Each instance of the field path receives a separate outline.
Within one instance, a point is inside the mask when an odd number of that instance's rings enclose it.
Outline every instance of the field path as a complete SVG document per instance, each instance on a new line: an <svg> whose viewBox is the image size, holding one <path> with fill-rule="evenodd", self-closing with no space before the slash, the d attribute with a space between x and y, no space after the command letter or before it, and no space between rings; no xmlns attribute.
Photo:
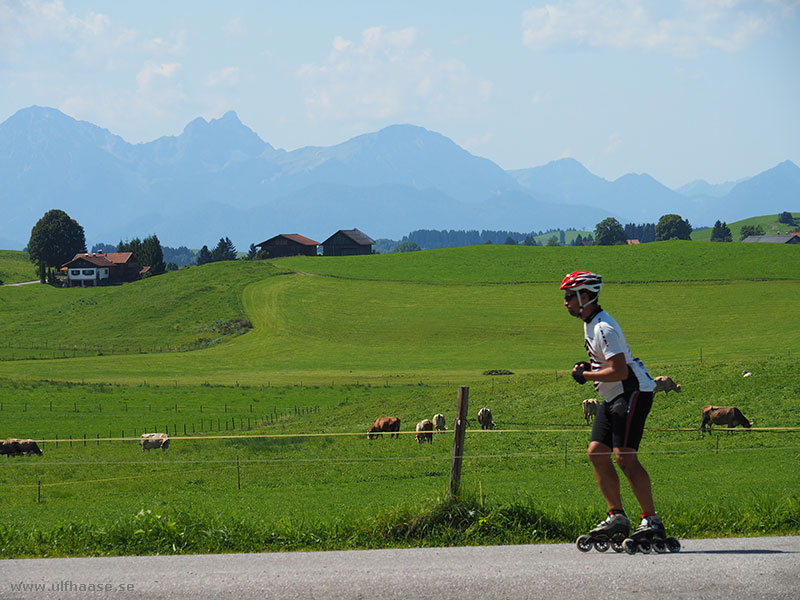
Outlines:
<svg viewBox="0 0 800 600"><path fill-rule="evenodd" d="M355 551L65 559L8 560L0 562L0 598L168 598L215 599L225 597L241 599L390 599L433 598L437 600L554 599L600 600L610 598L729 600L741 598L776 599L797 598L797 574L800 570L800 537L689 539L679 554L629 556L612 552L582 554L571 544ZM88 586L110 586L107 592L92 591Z"/></svg>

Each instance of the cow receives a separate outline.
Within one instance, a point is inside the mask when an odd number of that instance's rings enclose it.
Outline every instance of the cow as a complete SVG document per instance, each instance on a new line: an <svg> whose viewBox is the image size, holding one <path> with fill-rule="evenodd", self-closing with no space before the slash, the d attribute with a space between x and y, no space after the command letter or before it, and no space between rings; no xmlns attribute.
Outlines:
<svg viewBox="0 0 800 600"><path fill-rule="evenodd" d="M748 377L752 376L752 372L749 372L751 371L745 369L741 373L743 377Z"/></svg>
<svg viewBox="0 0 800 600"><path fill-rule="evenodd" d="M375 419L373 424L368 431L368 439L373 439L377 437L382 437L383 433L388 432L390 433L390 437L399 437L400 425L400 419L397 417L380 417Z"/></svg>
<svg viewBox="0 0 800 600"><path fill-rule="evenodd" d="M675 384L671 377L667 376L658 376L654 378L654 380L656 385L653 394L662 391L667 395L671 391L681 392L681 384Z"/></svg>
<svg viewBox="0 0 800 600"><path fill-rule="evenodd" d="M704 436L706 430L711 434L711 425L728 425L729 430L739 425L747 429L751 427L753 422L746 419L742 413L738 408L730 406L724 407L705 405L702 410L702 418L701 431Z"/></svg>
<svg viewBox="0 0 800 600"><path fill-rule="evenodd" d="M165 433L143 433L141 437L140 443L142 447L142 451L158 448L161 448L164 452L169 446L170 441L169 436Z"/></svg>
<svg viewBox="0 0 800 600"><path fill-rule="evenodd" d="M594 398L588 398L590 399L585 399L582 403L583 414L587 425L588 425L593 421L596 414L598 410L599 404L598 400Z"/></svg>
<svg viewBox="0 0 800 600"><path fill-rule="evenodd" d="M434 427L437 432L444 431L447 429L444 414L439 413L433 416L433 421Z"/></svg>
<svg viewBox="0 0 800 600"><path fill-rule="evenodd" d="M19 442L20 453L23 453L27 455L34 454L41 456L44 454L33 439L25 439L23 440L18 440Z"/></svg>
<svg viewBox="0 0 800 600"><path fill-rule="evenodd" d="M0 442L0 455L15 456L22 454L20 447L19 439L13 438L9 438Z"/></svg>
<svg viewBox="0 0 800 600"><path fill-rule="evenodd" d="M0 455L4 454L10 456L18 456L24 454L28 455L33 454L41 456L44 455L35 441L31 439L26 439L8 438L0 443Z"/></svg>
<svg viewBox="0 0 800 600"><path fill-rule="evenodd" d="M483 430L492 429L496 425L493 421L492 413L490 409L486 407L484 407L479 410L478 415L478 420Z"/></svg>
<svg viewBox="0 0 800 600"><path fill-rule="evenodd" d="M425 419L416 424L416 442L421 443L427 442L432 443L434 425L430 420Z"/></svg>

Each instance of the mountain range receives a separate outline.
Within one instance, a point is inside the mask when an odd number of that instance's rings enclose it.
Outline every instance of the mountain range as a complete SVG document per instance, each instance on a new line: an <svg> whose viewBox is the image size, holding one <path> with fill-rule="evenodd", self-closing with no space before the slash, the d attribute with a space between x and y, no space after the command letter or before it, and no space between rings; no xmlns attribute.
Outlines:
<svg viewBox="0 0 800 600"><path fill-rule="evenodd" d="M701 179L673 191L646 174L627 174L611 182L593 174L574 159L563 159L528 169L506 171L491 161L471 154L441 134L411 125L393 125L329 147L306 147L291 151L276 149L243 124L232 110L219 119L191 121L179 136L166 136L147 143L131 144L107 130L50 108L34 106L20 110L0 125L0 207L0 248L23 249L37 220L50 209L61 208L84 227L88 245L98 242L111 243L156 234L164 245L198 248L205 244L213 247L221 237L229 237L240 250L280 233L297 233L322 241L340 229L357 228L374 238L399 238L416 229L485 229L531 231L564 228L593 230L596 223L611 215L623 223L656 222L665 213L679 213L694 226L711 225L718 219L730 222L759 214L797 210L800 203L800 168L789 160L753 177L712 186Z"/></svg>

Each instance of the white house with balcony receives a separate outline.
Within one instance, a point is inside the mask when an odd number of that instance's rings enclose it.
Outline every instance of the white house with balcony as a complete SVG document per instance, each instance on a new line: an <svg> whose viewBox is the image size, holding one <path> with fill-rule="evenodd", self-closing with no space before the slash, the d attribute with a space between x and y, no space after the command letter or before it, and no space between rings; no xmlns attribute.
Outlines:
<svg viewBox="0 0 800 600"><path fill-rule="evenodd" d="M72 260L62 266L62 270L66 275L69 287L79 286L83 287L125 282L136 279L149 268L141 269L135 261L131 252L105 253L99 252L77 254Z"/></svg>

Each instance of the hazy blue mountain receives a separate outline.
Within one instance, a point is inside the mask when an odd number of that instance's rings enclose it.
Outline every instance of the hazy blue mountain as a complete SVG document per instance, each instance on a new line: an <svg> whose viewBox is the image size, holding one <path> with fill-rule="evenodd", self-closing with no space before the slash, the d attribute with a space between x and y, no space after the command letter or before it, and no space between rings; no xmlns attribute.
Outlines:
<svg viewBox="0 0 800 600"><path fill-rule="evenodd" d="M569 157L551 162L544 166L512 171L510 172L520 184L538 197L555 202L566 202L597 207L606 207L609 216L615 216L624 223L629 222L637 223L656 222L664 213L664 207L671 207L670 212L681 214L687 210L688 204L686 198L664 186L648 175L627 174L612 182L592 174L579 162Z"/></svg>
<svg viewBox="0 0 800 600"><path fill-rule="evenodd" d="M719 184L711 184L706 181L701 179L695 180L685 185L675 189L676 192L690 198L718 198L726 195L739 183L746 181L747 177L736 181L730 181Z"/></svg>
<svg viewBox="0 0 800 600"><path fill-rule="evenodd" d="M573 159L563 159L544 166L507 172L487 159L474 156L441 134L411 125L395 125L328 147L306 147L289 152L274 148L243 124L232 110L217 120L194 119L179 135L162 137L147 143L131 144L102 128L72 118L54 109L34 106L21 110L0 125L0 207L0 245L20 249L27 243L32 226L48 209L61 208L85 227L88 246L157 234L164 245L213 246L222 237L229 236L240 250L279 233L300 233L321 241L339 229L357 227L374 238L399 238L416 229L485 229L530 231L572 227L591 230L603 218L613 215L623 223L655 222L666 212L679 213L695 225L712 224L717 218L730 222L743 216L798 209L800 182L798 167L789 161L740 183L719 199L708 194L690 195L670 190L646 174L628 174L612 182L595 176Z"/></svg>

